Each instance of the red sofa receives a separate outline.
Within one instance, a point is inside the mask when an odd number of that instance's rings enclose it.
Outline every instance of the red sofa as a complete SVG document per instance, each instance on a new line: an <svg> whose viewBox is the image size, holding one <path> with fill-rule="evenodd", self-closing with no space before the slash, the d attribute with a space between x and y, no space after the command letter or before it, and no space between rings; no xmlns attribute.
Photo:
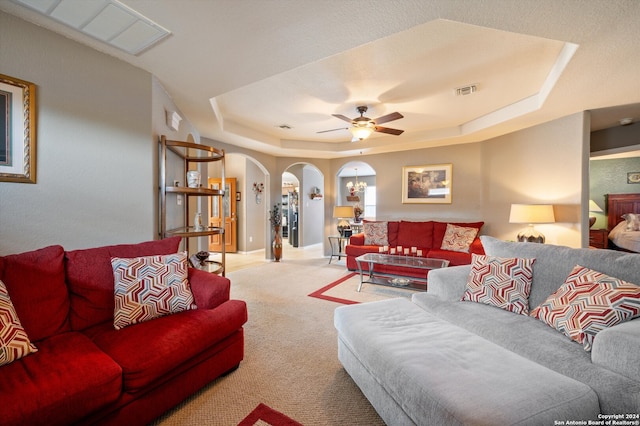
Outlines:
<svg viewBox="0 0 640 426"><path fill-rule="evenodd" d="M470 264L472 253L485 254L479 236L480 230L485 222L458 223L454 222L420 221L388 221L387 226L387 237L390 248L401 246L405 248L416 247L423 252L423 257L449 260L451 266ZM469 253L441 249L448 223L462 227L478 229L478 233L469 248ZM345 247L345 252L347 256L346 265L349 270L358 270L355 258L366 253L378 253L380 245L365 245L365 232L351 236L349 243ZM424 277L424 272L419 270L394 266L387 266L375 265L374 271L416 277Z"/></svg>
<svg viewBox="0 0 640 426"><path fill-rule="evenodd" d="M125 327L119 330L114 329L114 282L111 257L127 258L177 253L180 236L163 240L127 245L118 245L65 252L61 246L52 246L31 252L0 257L0 279L4 282L21 324L38 351L0 367L0 425L47 425L96 424L145 425L214 379L236 368L244 356L243 324L247 321L246 303L229 299L230 281L226 278L189 268L188 278L197 308L165 316Z"/></svg>

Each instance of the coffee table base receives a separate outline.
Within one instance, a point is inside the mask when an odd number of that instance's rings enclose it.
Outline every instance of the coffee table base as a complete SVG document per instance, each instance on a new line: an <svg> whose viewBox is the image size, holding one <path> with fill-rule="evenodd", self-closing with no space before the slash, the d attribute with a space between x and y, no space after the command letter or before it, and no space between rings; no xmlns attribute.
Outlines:
<svg viewBox="0 0 640 426"><path fill-rule="evenodd" d="M427 289L427 284L426 273L424 279L413 277L408 277L399 275L384 273L370 273L365 275L360 267L360 282L357 291L360 292L363 284L373 284L398 288L426 291Z"/></svg>

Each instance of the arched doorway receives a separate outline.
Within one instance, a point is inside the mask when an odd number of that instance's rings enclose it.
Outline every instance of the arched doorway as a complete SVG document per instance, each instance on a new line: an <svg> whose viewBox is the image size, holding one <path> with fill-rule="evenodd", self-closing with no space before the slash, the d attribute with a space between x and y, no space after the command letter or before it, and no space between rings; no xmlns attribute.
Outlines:
<svg viewBox="0 0 640 426"><path fill-rule="evenodd" d="M318 225L324 223L324 175L315 165L308 163L295 163L286 168L282 176L282 192L293 192L291 186L284 186L288 182L297 183L297 188L290 198L287 193L288 215L288 237L290 244L296 247L304 247L322 243L323 239L323 227Z"/></svg>
<svg viewBox="0 0 640 426"><path fill-rule="evenodd" d="M360 210L360 219L376 220L377 193L376 188L376 172L370 165L364 162L356 161L351 161L346 163L341 167L336 176L336 206L350 206L354 208L354 216L350 222L355 231L359 233L361 226L360 221L356 221L357 208Z"/></svg>

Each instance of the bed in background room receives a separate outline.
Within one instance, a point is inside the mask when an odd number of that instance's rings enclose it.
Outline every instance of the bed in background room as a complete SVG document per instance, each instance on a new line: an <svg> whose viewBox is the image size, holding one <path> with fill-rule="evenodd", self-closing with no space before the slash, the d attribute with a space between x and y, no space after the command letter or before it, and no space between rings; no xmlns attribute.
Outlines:
<svg viewBox="0 0 640 426"><path fill-rule="evenodd" d="M609 248L640 253L640 194L610 194L606 195L607 201L608 226L609 234L609 240L614 244L609 244Z"/></svg>

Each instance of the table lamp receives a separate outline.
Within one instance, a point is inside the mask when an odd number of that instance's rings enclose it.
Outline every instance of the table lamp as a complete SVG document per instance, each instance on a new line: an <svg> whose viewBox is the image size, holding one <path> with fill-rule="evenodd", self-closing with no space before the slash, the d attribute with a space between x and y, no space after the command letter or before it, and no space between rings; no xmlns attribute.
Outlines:
<svg viewBox="0 0 640 426"><path fill-rule="evenodd" d="M553 206L546 204L511 204L509 223L525 223L529 225L526 228L520 231L517 236L518 242L524 242L545 243L545 236L534 228L532 224L541 223L554 223L555 221Z"/></svg>
<svg viewBox="0 0 640 426"><path fill-rule="evenodd" d="M589 212L602 213L603 213L603 211L593 200L589 200ZM590 216L589 219L589 226L590 228L594 225L596 221L596 217L594 216Z"/></svg>
<svg viewBox="0 0 640 426"><path fill-rule="evenodd" d="M334 219L338 219L337 229L340 235L340 236L344 236L344 229L350 229L350 226L348 220L354 216L353 206L334 206L333 217Z"/></svg>

